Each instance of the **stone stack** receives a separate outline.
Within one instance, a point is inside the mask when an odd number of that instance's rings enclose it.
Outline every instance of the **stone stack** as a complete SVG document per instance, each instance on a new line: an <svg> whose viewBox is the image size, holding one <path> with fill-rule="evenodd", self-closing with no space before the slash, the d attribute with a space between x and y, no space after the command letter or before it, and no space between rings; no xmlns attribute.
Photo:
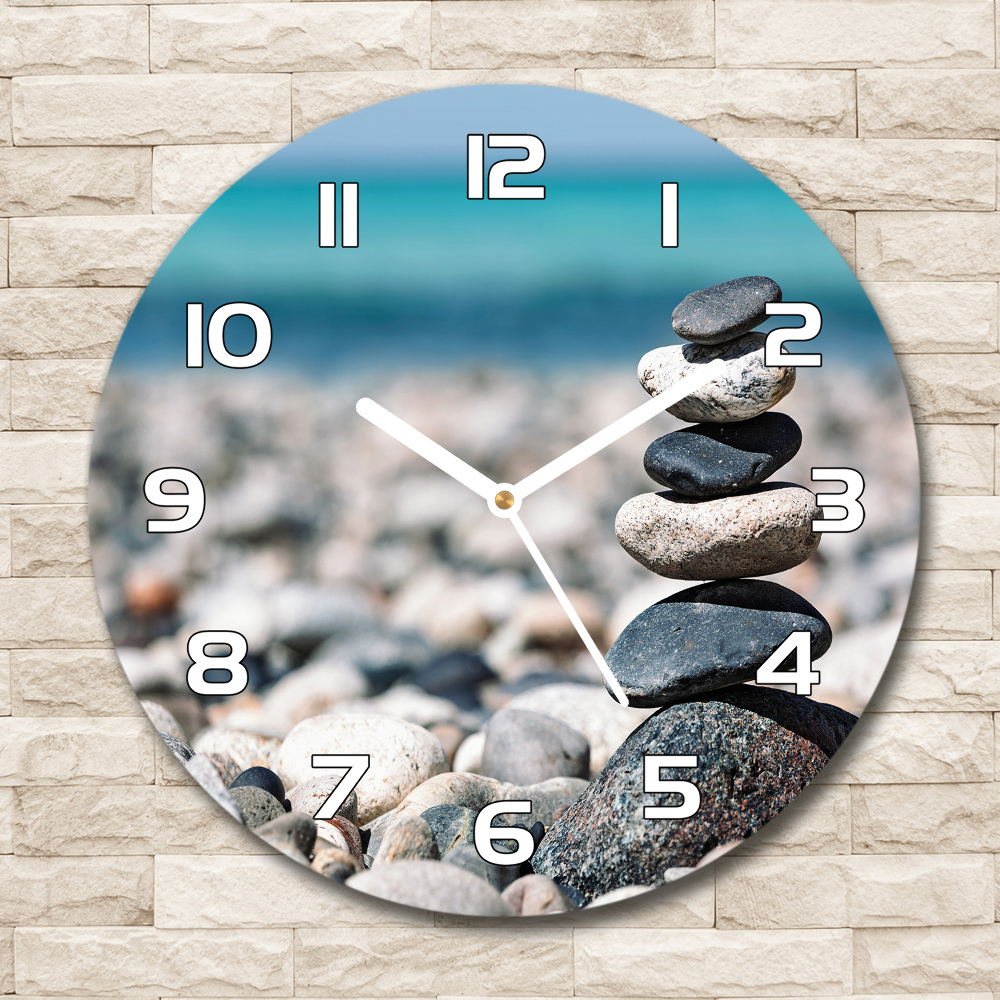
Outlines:
<svg viewBox="0 0 1000 1000"><path fill-rule="evenodd" d="M817 774L857 720L847 712L783 690L744 685L794 630L808 632L814 662L832 644L831 628L820 612L801 596L773 582L753 578L788 570L806 560L820 543L811 523L822 516L811 491L795 483L764 481L784 466L801 447L801 430L787 414L768 412L793 388L796 368L764 366L765 335L752 329L764 319L766 303L781 300L781 288L768 277L746 277L690 293L673 312L674 331L689 343L655 349L640 360L639 378L653 396L716 357L726 361L725 376L681 400L668 411L695 424L656 439L645 452L645 471L667 490L631 498L615 518L618 541L642 565L667 578L704 581L647 608L625 628L608 653L607 661L633 706L660 709L633 732L583 794L549 830L533 860L534 870L577 889L588 899L628 885L655 885L698 863L714 848L744 839L773 817ZM645 819L643 806L679 805L678 795L644 792L645 755L696 755L697 769L663 768L662 779L690 781L697 785L702 803L696 815L684 820Z"/></svg>

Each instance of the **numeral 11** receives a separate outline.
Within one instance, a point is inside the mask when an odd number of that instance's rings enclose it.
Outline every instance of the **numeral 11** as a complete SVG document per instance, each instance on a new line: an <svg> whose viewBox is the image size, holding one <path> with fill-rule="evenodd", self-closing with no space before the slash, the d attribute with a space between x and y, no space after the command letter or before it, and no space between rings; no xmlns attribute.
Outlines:
<svg viewBox="0 0 1000 1000"><path fill-rule="evenodd" d="M337 244L337 184L333 182L320 182L319 187L319 248L335 248ZM359 195L359 184L355 182L342 182L341 187L341 246L345 248L357 248L359 244L359 215L358 211Z"/></svg>

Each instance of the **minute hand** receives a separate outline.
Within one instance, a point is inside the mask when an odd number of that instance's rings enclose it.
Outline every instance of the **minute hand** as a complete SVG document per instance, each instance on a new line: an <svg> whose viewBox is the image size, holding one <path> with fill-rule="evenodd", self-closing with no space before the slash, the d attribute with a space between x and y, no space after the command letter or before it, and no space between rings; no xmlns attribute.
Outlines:
<svg viewBox="0 0 1000 1000"><path fill-rule="evenodd" d="M683 379L671 387L658 394L528 476L514 486L514 493L522 499L546 485L577 465L648 421L685 397L723 374L726 362L716 359L705 366L702 370Z"/></svg>

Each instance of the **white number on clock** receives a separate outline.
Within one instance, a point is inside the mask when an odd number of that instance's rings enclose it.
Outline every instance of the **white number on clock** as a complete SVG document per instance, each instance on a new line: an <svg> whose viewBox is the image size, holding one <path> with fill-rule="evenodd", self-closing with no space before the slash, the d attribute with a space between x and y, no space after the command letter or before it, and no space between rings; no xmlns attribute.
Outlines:
<svg viewBox="0 0 1000 1000"><path fill-rule="evenodd" d="M661 246L665 248L677 248L679 244L678 213L679 187L678 182L662 182L661 187Z"/></svg>
<svg viewBox="0 0 1000 1000"><path fill-rule="evenodd" d="M492 827L492 821L497 815L508 813L532 813L532 804L530 800L509 800L489 804L479 812L474 827L474 845L481 858L489 863L501 865L517 865L531 858L535 848L534 839L529 831L520 827ZM504 853L496 850L493 846L493 841L509 841L514 840L518 846L512 853Z"/></svg>
<svg viewBox="0 0 1000 1000"><path fill-rule="evenodd" d="M825 481L838 481L844 483L845 491L838 493L816 493L816 504L824 509L824 518L812 521L812 532L835 532L846 533L855 531L863 524L865 517L865 510L859 499L865 488L864 478L858 471L850 468L830 468L811 468L811 478L812 482ZM828 507L844 511L843 516L838 518L826 518L825 512Z"/></svg>
<svg viewBox="0 0 1000 1000"><path fill-rule="evenodd" d="M205 491L202 481L194 472L183 468L163 468L152 471L144 480L143 491L145 498L152 504L163 507L184 508L184 514L178 518L168 519L148 519L147 523L147 533L173 533L184 532L196 526L202 519L205 509ZM186 487L186 493L165 493L162 487L167 482L177 482Z"/></svg>
<svg viewBox="0 0 1000 1000"><path fill-rule="evenodd" d="M314 815L314 819L332 819L370 767L370 754L312 754L310 765L314 768L347 768L346 772L329 796L324 801Z"/></svg>
<svg viewBox="0 0 1000 1000"><path fill-rule="evenodd" d="M766 315L799 316L805 321L801 327L783 327L772 330L766 336L764 362L766 366L789 367L820 367L822 363L822 355L818 353L811 354L807 353L792 354L781 352L782 345L787 341L806 341L815 338L820 332L822 325L822 317L820 311L814 304L806 302L772 302L765 305Z"/></svg>
<svg viewBox="0 0 1000 1000"><path fill-rule="evenodd" d="M794 631L777 647L763 664L757 670L755 682L761 684L781 685L794 684L796 695L811 695L813 686L821 684L820 673L812 669L811 656L811 634L807 631ZM777 670L793 651L795 656L795 667L790 671Z"/></svg>
<svg viewBox="0 0 1000 1000"><path fill-rule="evenodd" d="M355 182L343 182L341 186L341 246L345 248L357 248L359 244L359 184ZM336 182L320 182L319 187L319 248L335 248L337 244Z"/></svg>
<svg viewBox="0 0 1000 1000"><path fill-rule="evenodd" d="M700 792L694 783L684 780L663 780L660 772L664 768L698 768L698 759L697 755L644 755L643 760L644 783L643 788L644 793L679 794L682 798L681 804L674 806L644 806L643 811L643 819L684 819L695 815L701 806Z"/></svg>
<svg viewBox="0 0 1000 1000"><path fill-rule="evenodd" d="M545 199L545 185L523 185L507 186L506 179L509 174L530 174L538 171L545 162L545 147L541 139L531 134L468 134L467 139L467 196L471 201L484 199L484 175L485 147L523 149L527 154L526 158L496 161L489 169L486 187L488 199Z"/></svg>
<svg viewBox="0 0 1000 1000"><path fill-rule="evenodd" d="M187 653L192 662L188 669L186 678L189 689L195 694L211 696L227 696L241 693L247 687L249 676L243 661L248 651L247 639L239 632L225 630L206 630L193 633L187 644ZM223 681L210 681L205 677L208 670L221 670L230 672L230 679ZM230 651L222 655L209 655L206 650L209 645L227 645Z"/></svg>
<svg viewBox="0 0 1000 1000"><path fill-rule="evenodd" d="M253 368L263 362L270 352L272 341L272 329L268 314L260 307L252 303L235 302L222 305L213 312L208 322L207 339L209 353L217 363L225 367L237 369ZM187 368L203 368L203 303L187 303ZM250 319L254 327L254 343L250 351L243 355L233 355L226 347L224 337L225 326L228 320L236 316L243 316Z"/></svg>

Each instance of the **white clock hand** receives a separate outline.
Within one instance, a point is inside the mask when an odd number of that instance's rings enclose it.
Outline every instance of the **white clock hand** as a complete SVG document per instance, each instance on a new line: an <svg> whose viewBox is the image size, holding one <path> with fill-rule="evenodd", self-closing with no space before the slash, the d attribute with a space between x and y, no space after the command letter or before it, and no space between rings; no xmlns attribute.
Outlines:
<svg viewBox="0 0 1000 1000"><path fill-rule="evenodd" d="M612 673L605 660L548 564L517 514L512 510L502 515L511 521L548 584L599 668L616 699L623 706L629 706L628 698L621 686Z"/></svg>
<svg viewBox="0 0 1000 1000"><path fill-rule="evenodd" d="M358 414L489 502L494 499L500 487L487 477L423 434L370 399L366 397L357 401L356 408Z"/></svg>
<svg viewBox="0 0 1000 1000"><path fill-rule="evenodd" d="M631 431L635 429L722 374L726 363L719 358L708 364L700 371L687 377L660 393L520 481L511 490L521 500L555 479Z"/></svg>

